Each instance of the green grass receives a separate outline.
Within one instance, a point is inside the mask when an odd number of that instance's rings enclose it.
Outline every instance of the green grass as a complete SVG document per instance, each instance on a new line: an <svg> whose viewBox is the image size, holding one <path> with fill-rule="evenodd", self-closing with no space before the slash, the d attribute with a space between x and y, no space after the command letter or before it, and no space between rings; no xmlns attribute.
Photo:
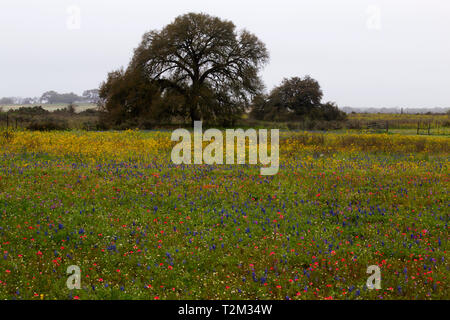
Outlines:
<svg viewBox="0 0 450 320"><path fill-rule="evenodd" d="M291 156L282 155L280 173L273 177L259 177L259 166L196 166L176 167L171 164L168 152L146 162L132 160L121 162L115 160L92 162L40 153L3 153L0 159L0 299L241 299L433 299L449 299L448 208L448 156L431 154L415 155L337 152L316 157L300 150ZM371 265L379 265L382 273L382 290L368 290L366 269ZM81 269L81 290L68 290L66 268L77 264Z"/></svg>

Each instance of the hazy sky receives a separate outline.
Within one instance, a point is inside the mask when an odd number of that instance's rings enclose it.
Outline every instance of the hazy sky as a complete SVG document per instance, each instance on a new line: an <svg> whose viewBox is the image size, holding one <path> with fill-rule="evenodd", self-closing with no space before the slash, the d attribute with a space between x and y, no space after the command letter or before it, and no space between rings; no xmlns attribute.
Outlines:
<svg viewBox="0 0 450 320"><path fill-rule="evenodd" d="M40 96L44 91L73 92L80 94L86 89L96 88L106 77L107 72L128 64L133 50L139 43L143 33L152 29L159 29L170 22L178 15L189 12L203 12L232 20L240 30L244 28L254 33L267 44L271 56L270 63L261 73L269 90L285 77L310 75L319 81L324 92L324 99L337 102L339 106L366 107L450 107L450 0L271 0L221 0L151 0L0 0L0 96Z"/></svg>

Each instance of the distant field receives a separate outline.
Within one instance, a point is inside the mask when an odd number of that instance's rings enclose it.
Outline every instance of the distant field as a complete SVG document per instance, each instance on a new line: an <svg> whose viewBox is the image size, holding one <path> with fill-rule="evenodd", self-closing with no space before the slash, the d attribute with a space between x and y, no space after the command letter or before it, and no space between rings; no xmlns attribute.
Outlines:
<svg viewBox="0 0 450 320"><path fill-rule="evenodd" d="M18 109L22 107L27 107L42 106L43 109L50 111L55 111L55 110L67 108L68 104L27 104L23 105L0 105L0 109L3 111L8 111L12 109ZM90 109L94 109L98 107L94 104L76 104L76 112L81 112Z"/></svg>
<svg viewBox="0 0 450 320"><path fill-rule="evenodd" d="M380 114L358 113L353 114L348 114L348 120L357 120L366 123L380 121L388 121L393 126L413 127L417 126L417 122L436 124L444 125L445 124L450 125L450 115L444 114Z"/></svg>
<svg viewBox="0 0 450 320"><path fill-rule="evenodd" d="M445 136L450 134L450 115L446 114L376 114L357 113L353 114L349 114L346 126L350 129L378 131L382 132L387 130L391 133L412 134L420 134L441 135Z"/></svg>

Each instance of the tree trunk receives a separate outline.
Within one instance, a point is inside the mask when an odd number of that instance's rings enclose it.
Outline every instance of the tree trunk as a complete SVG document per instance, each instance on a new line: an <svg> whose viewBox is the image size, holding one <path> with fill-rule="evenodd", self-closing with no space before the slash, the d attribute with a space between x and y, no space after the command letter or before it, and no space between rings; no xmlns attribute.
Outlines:
<svg viewBox="0 0 450 320"><path fill-rule="evenodd" d="M192 127L194 126L194 122L200 120L200 117L197 111L198 105L198 94L196 88L198 86L194 86L194 87L189 95L189 97L187 100L187 108L189 111L191 122Z"/></svg>

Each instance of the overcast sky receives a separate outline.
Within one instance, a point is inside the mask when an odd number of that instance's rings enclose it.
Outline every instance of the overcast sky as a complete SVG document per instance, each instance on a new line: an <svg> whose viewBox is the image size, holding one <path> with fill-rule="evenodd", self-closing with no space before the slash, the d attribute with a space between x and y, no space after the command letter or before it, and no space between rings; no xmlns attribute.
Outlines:
<svg viewBox="0 0 450 320"><path fill-rule="evenodd" d="M172 21L178 15L189 12L204 12L231 20L241 29L246 28L266 43L271 55L270 64L261 73L268 89L278 84L285 77L310 75L319 81L324 92L324 99L337 102L339 106L370 107L450 107L450 1L446 0L257 0L157 0L0 0L0 96L40 96L44 91L73 92L81 94L83 90L98 87L109 71L127 65L144 32L161 28Z"/></svg>

